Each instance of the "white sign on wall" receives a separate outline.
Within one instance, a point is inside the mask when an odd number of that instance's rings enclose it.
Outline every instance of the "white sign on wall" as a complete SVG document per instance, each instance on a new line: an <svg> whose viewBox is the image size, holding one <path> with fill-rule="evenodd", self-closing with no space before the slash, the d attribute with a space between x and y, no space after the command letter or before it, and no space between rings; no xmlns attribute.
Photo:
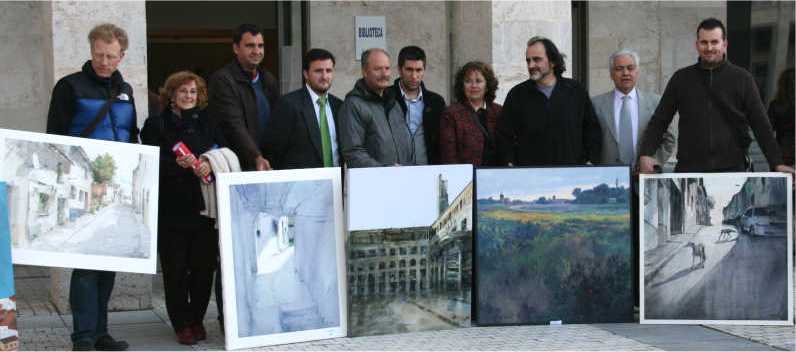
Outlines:
<svg viewBox="0 0 796 352"><path fill-rule="evenodd" d="M356 46L355 59L360 60L362 52L370 48L378 47L386 50L386 31L385 16L355 16L355 30Z"/></svg>

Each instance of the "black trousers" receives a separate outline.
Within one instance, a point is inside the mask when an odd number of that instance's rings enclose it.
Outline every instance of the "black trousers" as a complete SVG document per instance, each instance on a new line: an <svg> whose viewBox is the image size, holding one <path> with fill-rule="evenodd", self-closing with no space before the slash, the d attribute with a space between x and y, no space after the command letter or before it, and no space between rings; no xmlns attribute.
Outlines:
<svg viewBox="0 0 796 352"><path fill-rule="evenodd" d="M173 327L176 332L195 323L201 323L205 315L211 294L214 272L216 268L216 259L218 255L218 234L214 226L214 220L199 215L189 217L182 217L178 219L163 219L160 225L158 237L158 248L163 274L166 308Z"/></svg>
<svg viewBox="0 0 796 352"><path fill-rule="evenodd" d="M630 210L631 224L631 258L633 271L632 274L632 282L634 302L634 306L639 307L640 295L640 262L639 258L640 252L640 226L642 226L639 221L640 212L639 199L639 183L640 179L638 175L632 173L631 178Z"/></svg>

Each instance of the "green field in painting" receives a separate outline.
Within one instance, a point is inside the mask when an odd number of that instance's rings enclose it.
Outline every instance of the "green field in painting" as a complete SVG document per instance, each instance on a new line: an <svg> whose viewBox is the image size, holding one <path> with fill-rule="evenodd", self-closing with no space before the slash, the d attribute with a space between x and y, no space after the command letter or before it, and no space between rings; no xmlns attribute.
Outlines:
<svg viewBox="0 0 796 352"><path fill-rule="evenodd" d="M478 200L476 248L478 284L477 291L477 319L479 324L545 323L560 319L565 323L622 322L632 320L633 310L630 228L627 204L563 204L554 206L516 205L511 206Z"/></svg>

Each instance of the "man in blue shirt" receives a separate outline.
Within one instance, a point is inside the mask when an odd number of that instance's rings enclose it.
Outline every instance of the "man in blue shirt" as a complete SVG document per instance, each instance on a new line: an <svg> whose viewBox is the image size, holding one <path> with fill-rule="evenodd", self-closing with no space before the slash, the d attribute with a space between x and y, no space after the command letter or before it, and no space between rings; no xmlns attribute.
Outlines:
<svg viewBox="0 0 796 352"><path fill-rule="evenodd" d="M209 81L209 116L217 123L230 147L238 157L244 170L271 170L270 163L264 158L259 146L263 143L264 129L271 112L277 101L279 93L276 79L268 72L258 67L264 58L264 39L261 31L256 25L243 24L238 27L234 36L232 48L236 59L213 74Z"/></svg>
<svg viewBox="0 0 796 352"><path fill-rule="evenodd" d="M424 50L416 46L408 46L401 49L398 56L398 66L399 76L392 87L394 95L405 116L407 125L411 136L416 158L416 164L439 164L439 127L441 114L445 107L445 101L440 95L427 89L423 82L426 66L426 56Z"/></svg>

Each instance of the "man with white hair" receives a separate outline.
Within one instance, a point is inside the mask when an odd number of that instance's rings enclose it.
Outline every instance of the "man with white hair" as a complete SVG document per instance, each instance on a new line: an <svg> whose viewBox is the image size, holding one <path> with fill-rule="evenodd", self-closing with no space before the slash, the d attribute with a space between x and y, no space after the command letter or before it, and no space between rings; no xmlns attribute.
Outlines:
<svg viewBox="0 0 796 352"><path fill-rule="evenodd" d="M602 129L602 149L600 163L605 164L619 164L632 166L636 165L638 147L644 131L660 100L660 95L639 90L635 87L639 76L639 56L634 50L622 49L615 52L609 57L608 66L611 78L614 84L614 90L592 98L593 105ZM638 253L639 248L638 203L638 184L637 171L635 167L631 181L631 200L632 241L633 285L635 304L638 305L639 293L637 282L639 276ZM664 135L663 141L656 156L660 164L664 163L674 151L676 139L668 129Z"/></svg>
<svg viewBox="0 0 796 352"><path fill-rule="evenodd" d="M639 90L636 86L640 71L638 54L634 51L629 49L621 49L612 54L609 58L608 67L615 88L611 91L592 98L593 104L602 129L602 143L601 164L622 164L634 166L641 137L660 99L660 95ZM656 155L660 165L665 163L675 148L675 139L671 131L666 130L663 141Z"/></svg>

